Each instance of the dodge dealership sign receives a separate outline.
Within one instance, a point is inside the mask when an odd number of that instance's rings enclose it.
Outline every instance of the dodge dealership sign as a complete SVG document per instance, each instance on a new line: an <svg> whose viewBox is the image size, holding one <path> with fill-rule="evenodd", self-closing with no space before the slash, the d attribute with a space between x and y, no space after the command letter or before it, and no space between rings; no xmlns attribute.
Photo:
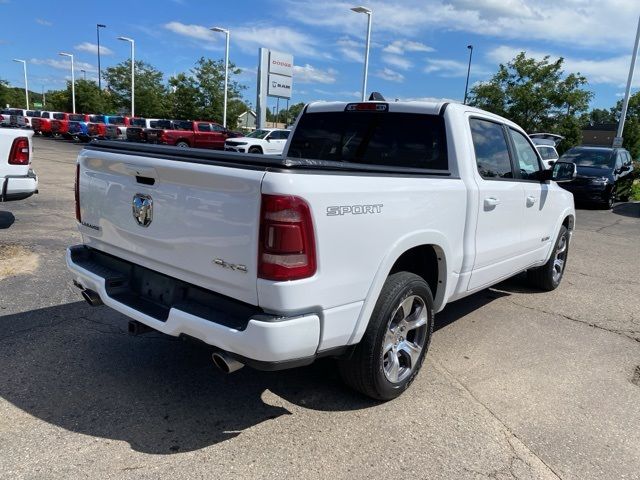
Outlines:
<svg viewBox="0 0 640 480"><path fill-rule="evenodd" d="M269 73L272 73L286 76L291 77L293 76L293 56L289 54L282 53L273 51L270 51L269 66Z"/></svg>

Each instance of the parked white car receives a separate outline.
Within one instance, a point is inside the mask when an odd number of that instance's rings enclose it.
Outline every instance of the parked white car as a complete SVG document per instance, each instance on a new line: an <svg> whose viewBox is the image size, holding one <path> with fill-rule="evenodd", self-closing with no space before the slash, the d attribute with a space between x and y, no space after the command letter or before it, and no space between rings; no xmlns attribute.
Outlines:
<svg viewBox="0 0 640 480"><path fill-rule="evenodd" d="M225 151L274 155L281 155L283 151L291 131L286 129L259 129L244 137L238 137L229 139L225 141Z"/></svg>
<svg viewBox="0 0 640 480"><path fill-rule="evenodd" d="M561 163L546 171L527 134L512 121L456 102L355 102L315 103L307 106L297 121L282 158L177 148L168 153L166 146L124 143L88 144L77 159L76 215L83 244L68 248L66 260L76 285L90 305L104 304L130 317L130 332L153 329L169 335L194 337L214 347L213 360L225 372L233 372L245 364L261 369L278 369L309 364L319 357L334 356L347 384L373 398L388 400L400 395L412 382L424 361L436 314L448 304L524 271L536 287L548 291L559 287L565 269L575 216L572 194L555 183L575 178L575 164Z"/></svg>
<svg viewBox="0 0 640 480"><path fill-rule="evenodd" d="M15 127L22 128L26 127L30 125L28 117L25 116L26 110L20 109L14 109L4 109L0 111L0 126L5 127Z"/></svg>
<svg viewBox="0 0 640 480"><path fill-rule="evenodd" d="M28 130L0 129L0 202L16 200L27 198L37 192L38 184L37 176L31 167L32 153L32 138L34 133Z"/></svg>

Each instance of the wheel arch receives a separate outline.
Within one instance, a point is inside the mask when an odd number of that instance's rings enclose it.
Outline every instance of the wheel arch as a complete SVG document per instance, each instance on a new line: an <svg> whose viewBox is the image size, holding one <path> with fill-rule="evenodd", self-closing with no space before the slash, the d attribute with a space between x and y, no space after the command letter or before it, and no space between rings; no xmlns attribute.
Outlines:
<svg viewBox="0 0 640 480"><path fill-rule="evenodd" d="M379 266L366 297L355 327L348 344L358 343L363 336L374 308L387 277L392 273L400 271L409 271L423 277L431 288L434 300L434 312L440 311L446 302L448 282L450 271L448 260L451 256L448 241L440 232L428 231L411 234L402 238L391 247ZM416 266L413 261L417 259L420 261ZM426 254L427 260L421 257ZM435 266L432 262L436 262Z"/></svg>

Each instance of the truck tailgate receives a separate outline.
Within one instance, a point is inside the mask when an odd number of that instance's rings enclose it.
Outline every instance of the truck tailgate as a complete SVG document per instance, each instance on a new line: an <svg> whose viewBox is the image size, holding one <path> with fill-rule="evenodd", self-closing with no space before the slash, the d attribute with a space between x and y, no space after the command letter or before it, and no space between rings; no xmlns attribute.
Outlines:
<svg viewBox="0 0 640 480"><path fill-rule="evenodd" d="M257 305L257 245L261 196L261 184L265 169L249 169L184 161L179 159L157 158L95 150L83 150L78 159L80 167L79 188L81 223L80 230L87 245L164 274L250 304Z"/></svg>

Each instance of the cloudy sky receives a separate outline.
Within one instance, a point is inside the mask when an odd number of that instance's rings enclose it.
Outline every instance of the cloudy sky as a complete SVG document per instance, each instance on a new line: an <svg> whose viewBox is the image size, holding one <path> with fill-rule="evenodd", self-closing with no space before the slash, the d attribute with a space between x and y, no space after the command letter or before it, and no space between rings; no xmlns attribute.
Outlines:
<svg viewBox="0 0 640 480"><path fill-rule="evenodd" d="M92 1L0 0L0 18L5 28L0 28L0 77L17 86L23 86L22 69L12 58L27 58L31 90L61 88L69 72L69 60L58 55L61 50L75 54L77 75L97 78L96 22L108 25L101 33L102 66L111 66L129 57L129 45L116 39L122 35L136 39L136 57L152 64L168 75L188 70L201 55L219 60L224 54L224 34L209 31L207 27L220 26L231 30L230 59L245 70L240 79L247 85L246 99L255 105L255 77L258 47L266 47L293 54L295 66L292 102L318 100L349 100L358 98L361 85L367 17L349 10L359 2L305 0L217 1L192 0ZM522 49L535 58L564 56L566 71L583 73L589 81L589 88L595 92L593 107L613 106L624 91L640 8L640 0L407 0L361 1L373 11L368 91L380 91L385 97L405 99L436 98L463 99L469 44L474 46L471 83L488 79L500 63L508 61ZM633 87L640 88L640 68Z"/></svg>

